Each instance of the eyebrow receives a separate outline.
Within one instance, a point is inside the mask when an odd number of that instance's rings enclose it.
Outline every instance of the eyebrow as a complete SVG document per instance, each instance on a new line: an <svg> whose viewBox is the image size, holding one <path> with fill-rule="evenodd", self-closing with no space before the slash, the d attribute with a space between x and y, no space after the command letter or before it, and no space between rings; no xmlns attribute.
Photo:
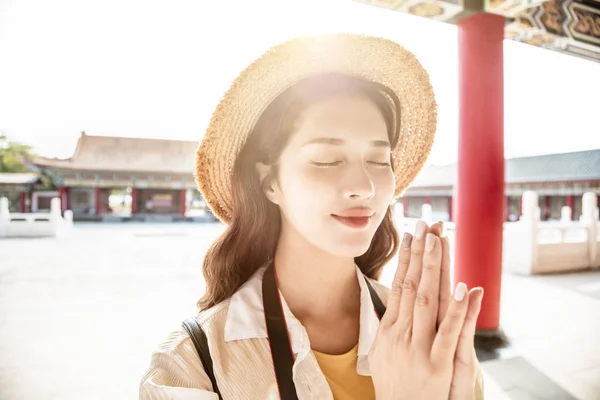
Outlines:
<svg viewBox="0 0 600 400"><path fill-rule="evenodd" d="M311 144L322 144L335 145L339 146L344 144L346 142L342 139L336 138L318 137L320 138L315 138L308 141L304 143L303 147ZM389 141L385 140L374 140L370 141L371 145L375 147L391 147Z"/></svg>

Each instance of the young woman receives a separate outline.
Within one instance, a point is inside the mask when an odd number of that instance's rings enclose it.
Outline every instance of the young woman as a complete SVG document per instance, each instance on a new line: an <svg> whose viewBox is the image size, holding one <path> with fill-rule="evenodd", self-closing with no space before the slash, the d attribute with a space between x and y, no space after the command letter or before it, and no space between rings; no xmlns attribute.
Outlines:
<svg viewBox="0 0 600 400"><path fill-rule="evenodd" d="M294 39L271 49L242 72L219 103L196 155L197 182L211 209L228 227L206 254L203 269L208 290L199 302L200 313L159 347L141 384L140 399L375 399L466 400L483 398L479 370L473 347L473 338L483 290L459 284L451 296L448 239L441 237L441 226L418 223L414 235L404 234L401 244L392 220L390 203L406 189L423 165L432 145L436 126L436 106L428 75L413 55L394 42L380 38L343 34ZM399 262L391 291L376 282L381 270L398 250Z"/></svg>

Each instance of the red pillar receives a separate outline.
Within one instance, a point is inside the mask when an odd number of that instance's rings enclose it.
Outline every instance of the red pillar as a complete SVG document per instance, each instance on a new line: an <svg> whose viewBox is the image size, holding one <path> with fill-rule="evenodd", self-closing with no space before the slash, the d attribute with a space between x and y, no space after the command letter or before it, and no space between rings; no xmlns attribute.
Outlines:
<svg viewBox="0 0 600 400"><path fill-rule="evenodd" d="M456 216L456 233L455 282L463 281L470 287L483 286L485 293L477 329L494 331L499 328L500 297L502 264L502 244L504 201L504 189L503 62L503 45L505 18L489 14L478 14L461 20L458 24L459 43L459 90L460 100L459 123L458 179L457 184L458 194Z"/></svg>
<svg viewBox="0 0 600 400"><path fill-rule="evenodd" d="M132 203L131 204L131 211L132 215L136 213L137 211L137 205L136 207L137 201L137 191L135 187L132 187L131 196Z"/></svg>
<svg viewBox="0 0 600 400"><path fill-rule="evenodd" d="M180 213L183 215L185 215L186 211L186 199L187 189L183 188L180 192Z"/></svg>
<svg viewBox="0 0 600 400"><path fill-rule="evenodd" d="M449 196L448 199L448 207L449 221L454 221L453 208L453 196Z"/></svg>
<svg viewBox="0 0 600 400"><path fill-rule="evenodd" d="M61 213L65 213L63 212L67 210L67 188L63 186L59 186L59 198L61 202Z"/></svg>
<svg viewBox="0 0 600 400"><path fill-rule="evenodd" d="M408 196L404 195L402 198L403 204L404 213L404 217L408 217L408 214L409 200Z"/></svg>
<svg viewBox="0 0 600 400"><path fill-rule="evenodd" d="M566 204L571 210L571 219L573 220L575 216L574 217L575 212L574 207L574 199L573 195L568 195L566 199Z"/></svg>
<svg viewBox="0 0 600 400"><path fill-rule="evenodd" d="M20 194L20 212L23 213L27 212L26 205L27 194L25 191L21 191Z"/></svg>
<svg viewBox="0 0 600 400"><path fill-rule="evenodd" d="M431 202L431 197L430 195L426 195L424 199L424 204L429 204L430 206Z"/></svg>
<svg viewBox="0 0 600 400"><path fill-rule="evenodd" d="M551 209L551 196L547 195L546 197L545 195L544 211L543 220L548 220L550 219Z"/></svg>
<svg viewBox="0 0 600 400"><path fill-rule="evenodd" d="M99 216L100 214L101 216L101 191L99 187L96 187L95 190L95 215Z"/></svg>

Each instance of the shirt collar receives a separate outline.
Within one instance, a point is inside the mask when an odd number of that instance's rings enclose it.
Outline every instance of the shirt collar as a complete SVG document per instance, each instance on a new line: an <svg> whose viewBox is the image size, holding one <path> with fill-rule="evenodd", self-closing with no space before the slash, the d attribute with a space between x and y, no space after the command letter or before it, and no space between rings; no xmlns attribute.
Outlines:
<svg viewBox="0 0 600 400"><path fill-rule="evenodd" d="M224 340L228 342L238 340L268 337L262 301L262 282L267 266L263 266L231 297L224 332ZM358 351L357 372L362 375L370 375L367 357L372 344L375 338L379 324L379 320L366 283L362 273L359 268L355 266L360 289L360 320ZM293 352L297 354L310 351L310 345L306 331L298 319L293 315L284 298L280 295L284 314L290 336L290 340Z"/></svg>

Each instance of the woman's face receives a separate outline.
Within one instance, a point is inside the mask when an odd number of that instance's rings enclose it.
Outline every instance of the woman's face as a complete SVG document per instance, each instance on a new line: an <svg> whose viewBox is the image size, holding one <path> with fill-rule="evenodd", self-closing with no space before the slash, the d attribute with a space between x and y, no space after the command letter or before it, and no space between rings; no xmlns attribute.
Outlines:
<svg viewBox="0 0 600 400"><path fill-rule="evenodd" d="M358 257L366 252L376 231L383 219L394 194L395 185L394 176L390 163L391 150L384 118L379 110L369 98L360 96L348 97L337 97L314 104L305 110L280 158L278 180L272 184L273 191L269 195L272 201L280 206L282 217L282 230L287 233L298 234L311 244L333 255L345 257Z"/></svg>

